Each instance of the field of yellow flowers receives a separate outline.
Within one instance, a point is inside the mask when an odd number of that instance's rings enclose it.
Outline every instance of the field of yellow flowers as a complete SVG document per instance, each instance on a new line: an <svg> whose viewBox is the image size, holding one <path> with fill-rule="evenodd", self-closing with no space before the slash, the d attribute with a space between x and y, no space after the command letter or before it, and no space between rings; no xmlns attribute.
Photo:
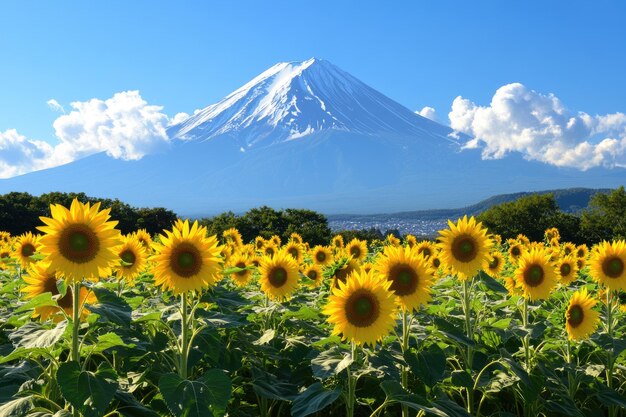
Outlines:
<svg viewBox="0 0 626 417"><path fill-rule="evenodd" d="M547 229L543 242L531 242L523 235L504 241L470 217L451 222L435 242L389 236L383 241L344 241L339 234L324 246L311 247L294 233L287 242L276 236L243 242L237 230L231 229L212 237L198 223L180 220L156 237L141 231L121 236L107 209L74 201L70 207L51 205L51 217L42 217L41 233L12 236L0 231L0 415L45 417L268 416L613 416L626 415L626 311L620 303L626 289L626 242L605 242L590 248L561 241L557 229Z"/></svg>

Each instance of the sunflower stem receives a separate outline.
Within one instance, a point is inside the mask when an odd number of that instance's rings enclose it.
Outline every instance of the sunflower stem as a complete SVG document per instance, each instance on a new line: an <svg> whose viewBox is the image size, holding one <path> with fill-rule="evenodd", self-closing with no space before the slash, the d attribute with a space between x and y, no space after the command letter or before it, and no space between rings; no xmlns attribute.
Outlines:
<svg viewBox="0 0 626 417"><path fill-rule="evenodd" d="M525 359L525 363L527 372L530 372L530 336L527 332L522 340L524 349ZM526 332L530 331L529 330L529 319L528 304L528 300L525 296L523 299L523 307L522 316L523 326Z"/></svg>
<svg viewBox="0 0 626 417"><path fill-rule="evenodd" d="M611 341L611 346L613 343L613 317L612 313L613 305L613 291L610 289L606 289L606 327L607 333ZM614 363L613 352L610 348L607 352L607 364L606 373L607 385L611 390L613 387L613 371ZM609 406L609 416L612 417L617 415L617 408L614 406Z"/></svg>
<svg viewBox="0 0 626 417"><path fill-rule="evenodd" d="M471 322L471 286L473 281L473 277L471 280L464 280L463 283L462 305L465 318L465 325L466 335L469 340L473 342L474 339L473 334L473 330ZM470 388L467 388L467 409L468 413L473 414L474 404L474 390ZM467 359L466 363L468 372L472 375L473 363L473 350L471 346L467 346Z"/></svg>
<svg viewBox="0 0 626 417"><path fill-rule="evenodd" d="M403 355L408 350L409 344L409 336L410 332L409 319L409 314L407 310L403 309L402 312L402 346L401 344ZM401 373L401 382L404 389L408 390L408 378L409 370L407 366L403 366ZM402 409L402 417L409 417L409 409L407 405L403 404Z"/></svg>
<svg viewBox="0 0 626 417"><path fill-rule="evenodd" d="M571 368L568 368L568 391L571 399L574 400L575 394L575 388ZM571 342L569 336L566 335L566 360L569 366L572 362L571 353Z"/></svg>
<svg viewBox="0 0 626 417"><path fill-rule="evenodd" d="M352 366L357 363L357 345L353 340L351 343L351 352L352 364L347 367L348 387L347 397L346 404L347 417L353 417L354 415L356 400L356 378L351 371Z"/></svg>
<svg viewBox="0 0 626 417"><path fill-rule="evenodd" d="M181 323L181 342L180 363L179 374L182 379L187 379L188 357L188 342L189 344L188 335L188 325L187 302L187 293L183 292L181 296L181 314L182 318Z"/></svg>
<svg viewBox="0 0 626 417"><path fill-rule="evenodd" d="M79 349L80 343L79 339L80 319L80 281L74 281L72 287L72 300L73 304L72 317L72 342L71 359L76 362L80 364L80 354Z"/></svg>

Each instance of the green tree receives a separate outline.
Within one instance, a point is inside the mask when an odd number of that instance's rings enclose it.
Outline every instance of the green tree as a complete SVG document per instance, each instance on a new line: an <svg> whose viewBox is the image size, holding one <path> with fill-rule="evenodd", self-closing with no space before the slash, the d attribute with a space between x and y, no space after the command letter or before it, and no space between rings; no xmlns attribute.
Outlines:
<svg viewBox="0 0 626 417"><path fill-rule="evenodd" d="M283 213L283 217L288 227L283 232L282 237L286 242L290 235L295 232L301 235L304 241L312 245L327 245L331 238L331 231L328 226L328 222L325 216L314 211L302 209L286 209Z"/></svg>
<svg viewBox="0 0 626 417"><path fill-rule="evenodd" d="M626 238L626 192L623 185L607 194L601 193L596 194L591 198L588 210L584 211L581 217L581 234L591 243L596 243L603 240L622 239Z"/></svg>

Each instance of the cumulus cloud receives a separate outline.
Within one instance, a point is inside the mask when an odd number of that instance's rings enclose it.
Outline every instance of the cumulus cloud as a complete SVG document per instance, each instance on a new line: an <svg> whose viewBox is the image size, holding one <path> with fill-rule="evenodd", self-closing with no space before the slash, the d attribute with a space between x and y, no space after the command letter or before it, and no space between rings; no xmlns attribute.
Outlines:
<svg viewBox="0 0 626 417"><path fill-rule="evenodd" d="M180 123L184 121L190 117L190 115L186 113L182 112L178 113L174 116L174 117L170 119L169 124L169 126L175 125Z"/></svg>
<svg viewBox="0 0 626 417"><path fill-rule="evenodd" d="M416 111L416 113L423 117L427 118L431 120L436 121L437 119L436 111L433 107L425 106L420 111Z"/></svg>
<svg viewBox="0 0 626 417"><path fill-rule="evenodd" d="M554 94L545 95L529 89L520 83L513 83L500 87L494 95L489 106L480 106L460 96L454 100L449 117L452 128L474 137L466 144L467 148L481 148L483 157L495 159L504 157L509 152L521 152L526 158L564 167L572 167L584 170L597 166L616 167L626 167L626 115L622 113L593 116L583 112L574 113L568 110Z"/></svg>
<svg viewBox="0 0 626 417"><path fill-rule="evenodd" d="M159 151L170 143L165 129L170 123L169 117L161 112L162 107L148 104L137 91L118 92L111 98L104 100L94 98L84 102L72 102L70 106L72 110L58 117L53 124L58 143L53 146L43 141L27 139L13 129L0 133L0 178L6 178L32 171L60 165L95 153L104 152L114 158L126 160L137 160L148 154ZM64 109L56 100L52 99L46 103L53 109Z"/></svg>
<svg viewBox="0 0 626 417"><path fill-rule="evenodd" d="M57 100L53 99L51 99L46 102L46 103L49 107L51 110L60 112L65 113L65 110L62 105L59 104Z"/></svg>

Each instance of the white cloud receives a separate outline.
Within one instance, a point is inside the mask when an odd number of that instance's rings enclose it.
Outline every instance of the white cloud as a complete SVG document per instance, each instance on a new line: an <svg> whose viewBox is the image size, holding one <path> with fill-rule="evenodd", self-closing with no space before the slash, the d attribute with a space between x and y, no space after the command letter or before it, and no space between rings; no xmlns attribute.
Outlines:
<svg viewBox="0 0 626 417"><path fill-rule="evenodd" d="M181 113L177 113L173 118L171 118L168 125L170 126L178 124L184 121L190 117L189 114L183 112L179 112Z"/></svg>
<svg viewBox="0 0 626 417"><path fill-rule="evenodd" d="M523 153L526 158L540 161L558 166L573 167L584 170L597 166L626 166L626 115L622 113L594 116L581 112L575 114L569 111L554 94L545 95L529 89L519 83L513 83L500 87L494 95L489 106L480 106L460 96L454 100L449 116L452 128L474 137L465 147L472 148L482 148L483 158L503 158L507 153L515 151Z"/></svg>
<svg viewBox="0 0 626 417"><path fill-rule="evenodd" d="M71 102L71 111L58 117L53 124L59 143L53 146L43 141L29 140L13 129L0 133L0 178L6 178L32 171L60 165L99 152L105 152L113 158L128 160L137 160L148 154L157 152L170 143L165 130L171 120L161 112L162 107L151 105L142 99L138 91L119 92L107 100L93 99L83 102ZM63 108L56 100L52 99L46 103L52 108Z"/></svg>
<svg viewBox="0 0 626 417"><path fill-rule="evenodd" d="M423 117L427 118L431 120L436 121L437 120L437 116L436 111L433 107L425 106L420 111L416 111L416 113Z"/></svg>
<svg viewBox="0 0 626 417"><path fill-rule="evenodd" d="M51 99L46 102L46 103L49 107L51 110L59 112L65 113L65 110L62 105L58 103L58 101L54 99Z"/></svg>

